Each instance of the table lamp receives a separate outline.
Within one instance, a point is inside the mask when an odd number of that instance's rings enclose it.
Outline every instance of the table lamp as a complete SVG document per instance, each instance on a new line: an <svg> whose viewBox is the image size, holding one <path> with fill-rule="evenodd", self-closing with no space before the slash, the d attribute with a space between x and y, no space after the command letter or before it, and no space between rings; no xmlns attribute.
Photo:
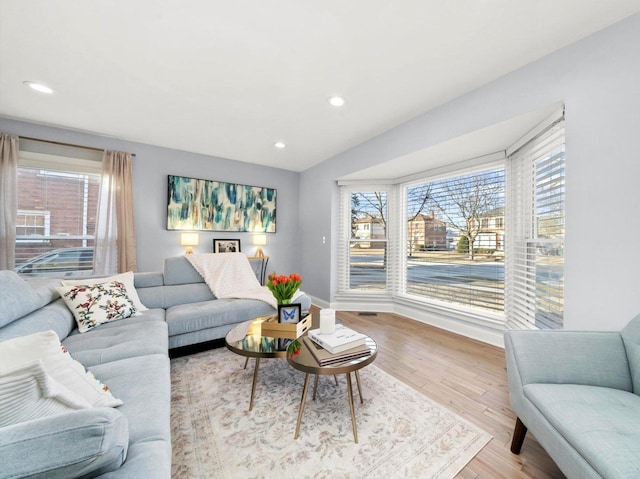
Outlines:
<svg viewBox="0 0 640 479"><path fill-rule="evenodd" d="M253 235L253 245L258 246L255 252L255 257L259 257L262 258L264 257L264 253L262 247L266 245L267 243L267 238L266 234L255 234L257 235Z"/></svg>
<svg viewBox="0 0 640 479"><path fill-rule="evenodd" d="M192 246L195 246L199 244L199 238L198 233L181 233L181 246L188 246L184 254L192 254L193 250Z"/></svg>

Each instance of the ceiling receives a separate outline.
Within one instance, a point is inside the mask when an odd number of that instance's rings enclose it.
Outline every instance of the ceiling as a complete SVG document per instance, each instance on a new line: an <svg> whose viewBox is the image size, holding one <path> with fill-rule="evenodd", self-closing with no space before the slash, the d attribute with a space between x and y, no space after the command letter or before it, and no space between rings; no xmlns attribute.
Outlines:
<svg viewBox="0 0 640 479"><path fill-rule="evenodd" d="M640 0L349 0L225 0L108 0L1 0L0 5L0 116L296 171L303 171L314 165L596 31L640 11ZM22 84L28 80L42 82L54 89L53 95L38 94ZM339 109L326 101L332 95L345 96L347 104ZM273 147L278 140L287 144L283 150Z"/></svg>
<svg viewBox="0 0 640 479"><path fill-rule="evenodd" d="M340 180L365 181L372 183L377 180L385 183L390 181L397 182L407 181L412 176L419 173L423 179L426 172L433 174L444 168L448 171L455 171L458 167L462 168L479 160L481 164L489 161L489 156L504 159L506 150L520 140L538 125L551 117L563 108L563 103L556 103L543 108L523 114L499 123L467 133L429 147L417 150L413 152L339 178Z"/></svg>

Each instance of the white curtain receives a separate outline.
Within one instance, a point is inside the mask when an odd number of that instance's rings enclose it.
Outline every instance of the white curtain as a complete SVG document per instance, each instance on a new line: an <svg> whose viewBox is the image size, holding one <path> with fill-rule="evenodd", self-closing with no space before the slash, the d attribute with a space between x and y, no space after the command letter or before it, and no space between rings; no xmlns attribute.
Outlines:
<svg viewBox="0 0 640 479"><path fill-rule="evenodd" d="M16 187L17 179L17 168L19 144L19 140L18 136L0 133L0 270L13 269L15 262L16 223L17 209L17 191Z"/></svg>
<svg viewBox="0 0 640 479"><path fill-rule="evenodd" d="M136 250L136 241L134 223L132 183L132 158L130 153L111 151L105 151L103 155L103 166L97 217L94 262L94 274L105 275L130 271L137 271Z"/></svg>

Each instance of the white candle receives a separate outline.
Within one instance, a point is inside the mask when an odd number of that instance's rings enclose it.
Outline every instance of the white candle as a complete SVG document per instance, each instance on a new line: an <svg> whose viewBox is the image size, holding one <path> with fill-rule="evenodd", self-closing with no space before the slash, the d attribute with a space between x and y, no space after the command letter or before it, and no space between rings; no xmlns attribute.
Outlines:
<svg viewBox="0 0 640 479"><path fill-rule="evenodd" d="M320 312L320 334L332 334L335 330L335 310L331 309L321 309Z"/></svg>

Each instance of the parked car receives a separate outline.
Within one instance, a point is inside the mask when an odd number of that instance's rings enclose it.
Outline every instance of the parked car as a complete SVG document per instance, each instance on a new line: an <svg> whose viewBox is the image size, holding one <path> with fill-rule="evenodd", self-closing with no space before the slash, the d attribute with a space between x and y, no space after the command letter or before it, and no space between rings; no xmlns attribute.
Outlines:
<svg viewBox="0 0 640 479"><path fill-rule="evenodd" d="M24 275L44 275L61 276L80 275L84 276L93 274L93 261L94 249L90 247L72 247L70 248L59 248L39 255L15 267L14 271L19 274Z"/></svg>

